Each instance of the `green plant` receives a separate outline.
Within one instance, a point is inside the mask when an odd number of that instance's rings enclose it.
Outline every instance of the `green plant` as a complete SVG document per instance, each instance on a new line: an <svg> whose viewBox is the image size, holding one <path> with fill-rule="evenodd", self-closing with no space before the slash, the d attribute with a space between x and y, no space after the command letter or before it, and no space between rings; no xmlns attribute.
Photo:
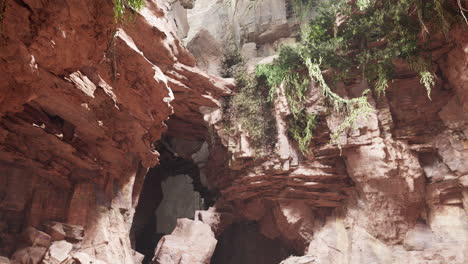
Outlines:
<svg viewBox="0 0 468 264"><path fill-rule="evenodd" d="M342 148L338 140L339 136L348 128L351 127L360 116L364 116L373 111L371 106L367 100L367 94L370 90L365 90L360 97L349 99L344 98L333 92L328 85L324 79L319 64L312 62L310 58L307 58L306 61L309 71L310 78L315 81L320 85L323 96L331 102L335 111L344 113L345 115L344 121L340 124L338 128L332 133L331 138L331 143L337 143L340 148Z"/></svg>
<svg viewBox="0 0 468 264"><path fill-rule="evenodd" d="M371 0L357 0L356 3L356 4L359 9L359 10L363 11L367 9L371 4Z"/></svg>
<svg viewBox="0 0 468 264"><path fill-rule="evenodd" d="M256 73L257 77L264 77L269 87L269 93L268 100L273 101L276 95L276 88L282 83L287 86L286 93L289 102L293 105L291 110L294 116L301 111L299 106L295 106L295 102L302 101L308 88L309 80L302 74L306 70L296 47L292 46L282 46L279 51L278 58L271 64L258 65L256 68Z"/></svg>
<svg viewBox="0 0 468 264"><path fill-rule="evenodd" d="M273 102L277 94L277 87L284 85L285 94L292 116L289 121L288 130L290 135L295 139L299 146L300 150L304 153L308 152L307 150L313 135L313 130L316 126L316 116L307 113L304 103L306 97L306 93L310 85L310 80L306 75L307 69L298 51L297 47L291 46L283 46L280 49L278 58L272 64L258 65L256 69L256 74L258 78L263 78L269 86L268 101Z"/></svg>
<svg viewBox="0 0 468 264"><path fill-rule="evenodd" d="M255 155L258 157L266 154L267 150L273 146L276 139L276 124L272 114L273 108L271 103L267 99L268 88L258 82L256 77L242 72L236 75L237 88L237 92L232 96L226 100L225 111L227 117L225 121L224 127L234 133L237 129L236 124L240 124L243 131L247 132L251 145L255 151Z"/></svg>
<svg viewBox="0 0 468 264"><path fill-rule="evenodd" d="M420 76L420 80L421 84L423 84L427 91L427 95L430 100L431 98L431 89L435 84L435 77L431 72L427 71L421 71L423 72L419 72Z"/></svg>
<svg viewBox="0 0 468 264"><path fill-rule="evenodd" d="M395 77L392 61L396 58L406 60L415 72L419 74L421 82L426 89L429 99L432 86L436 83L429 60L423 59L420 51L424 51L424 45L419 36L430 34L436 30L447 32L453 22L450 18L456 12L443 0L393 0L358 0L351 4L347 1L339 0L329 0L321 3L317 9L317 16L302 28L300 43L293 47L284 47L280 50L278 58L270 65L262 65L257 68L257 76L263 76L270 87L269 99L272 100L279 85L283 83L292 114L293 137L300 143L302 151L310 142L311 136L306 132L299 138L298 128L309 129L303 122L305 94L309 86L309 79L319 83L323 95L331 104L334 110L344 115L344 121L331 135L331 142L337 143L338 136L352 126L359 117L367 114L373 110L367 100L368 89L358 98L345 98L332 91L335 83L355 79L364 79L378 95L384 94L389 82ZM332 70L334 79L329 83L325 82L321 71L326 69Z"/></svg>
<svg viewBox="0 0 468 264"><path fill-rule="evenodd" d="M120 19L122 19L126 12L126 7L133 9L137 11L141 10L144 6L145 4L145 0L115 0L114 12L114 16L116 21L120 21Z"/></svg>
<svg viewBox="0 0 468 264"><path fill-rule="evenodd" d="M243 62L243 60L238 48L236 48L238 47L232 48L223 54L223 56L221 64L221 75L223 78L227 78L234 77L236 74L236 66L242 66Z"/></svg>
<svg viewBox="0 0 468 264"><path fill-rule="evenodd" d="M309 153L309 145L311 140L313 136L313 131L317 124L317 119L316 115L310 114L304 111L299 114L297 119L290 120L288 131L291 136L295 139L302 153Z"/></svg>
<svg viewBox="0 0 468 264"><path fill-rule="evenodd" d="M435 76L430 69L430 63L422 57L420 55L419 57L415 57L408 59L409 65L411 69L419 74L420 78L420 82L425 88L426 89L428 98L431 99L431 89L435 84Z"/></svg>

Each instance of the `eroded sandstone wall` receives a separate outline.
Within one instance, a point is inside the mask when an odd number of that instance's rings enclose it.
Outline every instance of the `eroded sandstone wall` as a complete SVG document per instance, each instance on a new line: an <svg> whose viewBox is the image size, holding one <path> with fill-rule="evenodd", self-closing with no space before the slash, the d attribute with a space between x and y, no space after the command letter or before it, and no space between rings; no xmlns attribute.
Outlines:
<svg viewBox="0 0 468 264"><path fill-rule="evenodd" d="M255 221L259 223L262 234L273 239L279 238L289 244L303 258L291 258L284 263L304 263L314 260L318 263L465 263L468 259L468 209L467 205L468 121L466 106L467 87L468 35L466 25L458 24L445 36L434 36L430 49L438 79L429 99L416 74L404 63L395 60L396 77L384 96L368 95L374 111L359 120L355 126L339 138L343 150L329 143L330 134L343 120L339 115L326 113L326 105L314 83L309 90L308 111L319 115L321 120L315 131L308 156L301 154L296 144L287 134L287 117L291 113L280 86L272 115L276 118L277 139L271 152L259 158L250 143L248 132L238 127L234 133L224 127L222 111L211 112L206 118L215 129L217 136L210 139L211 166L206 179L213 188L221 191L216 207L202 217L217 230L224 228L219 222L224 217L230 221ZM248 72L257 64L271 61L280 43L294 43L298 21L290 18L286 12L289 1L267 0L253 3L248 1L197 1L193 9L188 12L191 27L188 34L188 45L203 68L214 73L221 67L219 54L226 54L232 48L225 43L232 43L240 50ZM355 84L340 84L340 94L349 97L356 97L369 85L358 80ZM216 54L202 48L207 46L216 48ZM205 25L199 19L210 22ZM273 38L261 38L267 34Z"/></svg>
<svg viewBox="0 0 468 264"><path fill-rule="evenodd" d="M88 1L77 0L63 1L2 1L6 5L0 33L0 234L0 255L11 259L12 263L39 263L44 256L43 263L88 263L83 257L110 263L141 263L141 254L132 250L129 232L134 210L147 169L157 164L159 155L155 149L155 143L167 129L165 122L172 113L171 128L188 137L196 138L203 134L205 129L198 107L215 107L219 104L212 98L229 93L224 80L210 77L195 67L195 59L183 46L178 38L174 21L167 15L171 5L164 1L147 1L144 8L138 12L127 10L131 15L118 24L114 18L114 4L112 0Z"/></svg>
<svg viewBox="0 0 468 264"><path fill-rule="evenodd" d="M404 63L396 62L398 76L384 96L368 96L374 110L340 138L343 149L329 143L330 131L337 127L343 117L326 114L326 106L317 86L312 84L309 90L307 107L321 117L308 155L302 155L287 133L287 119L290 111L281 86L272 114L276 122L277 137L270 152L260 158L256 157L247 132L240 127L233 134L222 126L225 116L222 103L232 85L220 76L225 74L223 59L228 54L238 52L244 60L247 71L252 71L257 64L272 61L281 43L295 43L299 24L287 0L246 1L242 0L150 1L126 23L115 24L112 0L19 1L8 1L0 37L0 254L15 263L141 263L142 256L133 250L130 232L134 212L147 170L159 162L155 144L164 132L176 140L168 143L177 155L189 158L200 168L200 181L216 195L216 204L212 208L196 212L193 220L179 219L172 234L162 238L155 250L154 263L209 263L223 232L236 222L254 221L261 236L280 242L298 257L288 258L285 263L466 263L468 247L468 145L467 141L468 51L467 27L457 26L446 36L435 37L431 51L438 79L429 100L418 78ZM341 86L340 93L352 97L368 87L365 82Z"/></svg>

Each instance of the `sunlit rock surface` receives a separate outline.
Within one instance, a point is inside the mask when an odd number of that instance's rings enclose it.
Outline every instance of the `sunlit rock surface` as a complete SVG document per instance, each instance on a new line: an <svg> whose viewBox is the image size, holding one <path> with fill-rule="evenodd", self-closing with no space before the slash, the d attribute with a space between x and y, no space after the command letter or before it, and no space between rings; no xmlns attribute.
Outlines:
<svg viewBox="0 0 468 264"><path fill-rule="evenodd" d="M233 133L222 126L226 116L223 102L235 87L232 79L225 79L225 55L237 51L251 73L257 64L271 62L281 45L295 43L300 23L292 10L290 1L276 0L249 1L245 0L149 1L126 22L115 24L112 1L71 0L51 2L27 0L8 1L0 41L0 263L95 263L121 264L148 263L221 263L227 256L238 255L237 261L300 263L466 263L468 259L468 35L465 25L455 26L445 37L435 37L431 51L438 79L429 99L417 76L403 62L395 61L397 77L383 96L368 95L374 110L339 138L342 149L329 143L330 133L343 121L340 115L326 115L327 107L316 85L311 83L307 103L308 111L321 116L308 155L303 155L287 132L288 117L291 113L281 86L271 114L276 122L276 138L266 154L258 158L246 131L240 128ZM190 219L174 219L176 214L169 213L170 225L164 225L164 237L154 242L151 256L136 251L136 242L132 232L155 234L145 228L145 218L133 217L149 170L159 163L161 148L170 159L182 158L193 163L196 173L173 178L174 188L157 189L141 199L167 199L163 207L149 209L149 213L181 212ZM365 82L339 86L344 95L355 96L368 87ZM258 251L249 243L241 244L244 238L258 243ZM264 256L272 248L276 254Z"/></svg>

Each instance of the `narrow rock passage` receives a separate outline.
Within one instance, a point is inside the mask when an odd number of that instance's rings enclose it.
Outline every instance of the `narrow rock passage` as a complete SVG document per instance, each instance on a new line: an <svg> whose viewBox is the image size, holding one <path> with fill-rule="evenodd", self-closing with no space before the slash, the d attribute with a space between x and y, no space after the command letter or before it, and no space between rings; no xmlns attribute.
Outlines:
<svg viewBox="0 0 468 264"><path fill-rule="evenodd" d="M195 184L198 180L199 174L198 167L191 161L177 156L161 145L161 161L159 165L154 168L150 169L146 176L132 225L131 233L131 237L134 249L145 255L143 263L149 263L153 257L156 246L162 237L171 233L174 229L178 218L185 218L194 219L195 211L205 209L205 201L202 197L201 193L205 193L200 184Z"/></svg>

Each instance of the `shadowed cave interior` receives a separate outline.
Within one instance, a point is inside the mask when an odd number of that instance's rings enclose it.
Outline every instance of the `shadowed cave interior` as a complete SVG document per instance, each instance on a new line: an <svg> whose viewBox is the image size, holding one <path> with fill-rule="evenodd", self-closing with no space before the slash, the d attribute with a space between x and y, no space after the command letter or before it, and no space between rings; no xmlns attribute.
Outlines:
<svg viewBox="0 0 468 264"><path fill-rule="evenodd" d="M240 222L232 225L225 230L218 239L218 242L214 253L211 259L212 264L277 264L294 253L289 249L278 239L273 240L266 237L260 233L258 224L255 222Z"/></svg>
<svg viewBox="0 0 468 264"><path fill-rule="evenodd" d="M211 203L206 199L210 196L207 189L202 186L199 177L199 169L192 161L178 156L165 146L160 144L157 150L161 153L159 165L150 169L145 177L143 187L135 213L130 234L131 239L134 249L145 255L143 263L150 263L155 251L157 244L162 237L171 233L175 227L178 218L186 218L193 219L196 210L205 210Z"/></svg>
<svg viewBox="0 0 468 264"><path fill-rule="evenodd" d="M205 210L214 204L214 195L201 184L198 166L190 160L178 156L169 148L161 144L158 149L161 155L159 165L149 170L145 178L142 190L133 220L130 236L134 249L145 255L143 264L150 263L154 255L156 246L162 237L171 233L175 227L178 218L186 218L193 219L196 210ZM218 242L211 260L212 264L277 264L293 253L278 240L271 240L260 233L257 223L253 222L239 222L231 225L217 238Z"/></svg>

